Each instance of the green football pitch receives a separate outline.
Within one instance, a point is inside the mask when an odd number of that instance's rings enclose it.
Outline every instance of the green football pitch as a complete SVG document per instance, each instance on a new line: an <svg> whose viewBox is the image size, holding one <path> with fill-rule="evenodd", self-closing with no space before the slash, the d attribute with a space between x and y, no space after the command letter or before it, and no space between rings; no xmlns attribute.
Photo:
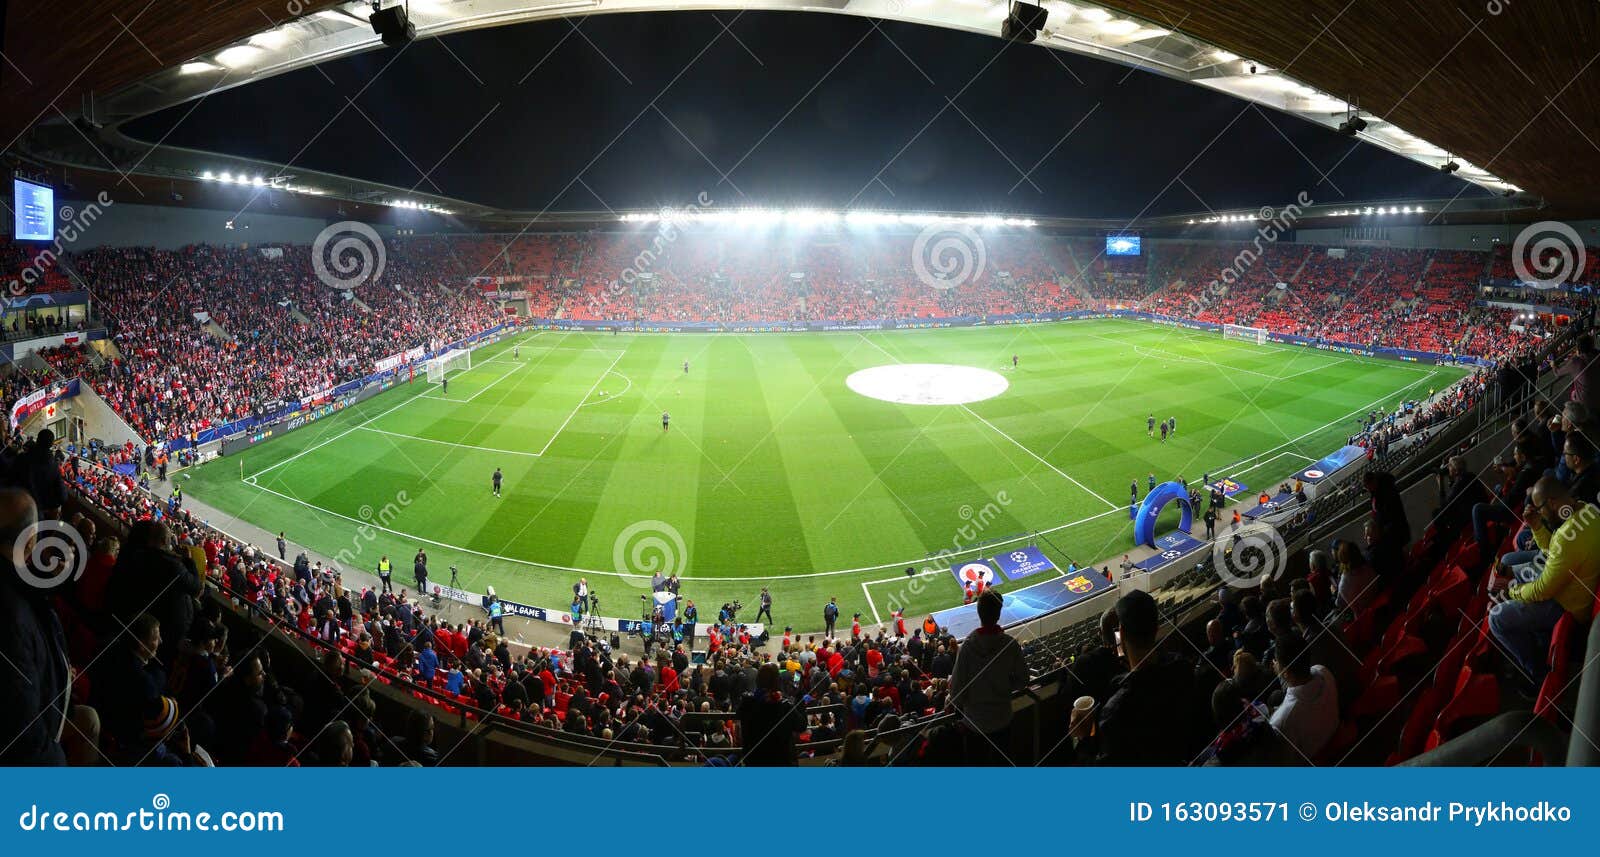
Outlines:
<svg viewBox="0 0 1600 857"><path fill-rule="evenodd" d="M1032 537L1057 564L1105 561L1132 547L1128 483L1212 475L1266 488L1341 445L1367 411L1445 388L1462 370L1224 339L1219 335L1118 319L1050 324L865 333L620 335L580 332L523 332L474 352L472 368L451 376L446 390L419 378L313 424L193 471L187 491L212 506L368 571L384 553L395 562L397 584L410 581L410 557L425 547L434 582L445 582L454 564L465 587L545 607L565 607L577 577L587 577L607 616L635 616L652 570L676 571L702 612L738 598L753 610L761 586L771 588L776 623L816 629L828 597L870 621L900 603L913 616L960 602L955 576L940 569L908 581L904 569L945 567L929 557L946 550L963 559ZM872 368L876 395L970 401L951 404L907 404L862 394L851 375ZM1145 433L1150 416L1177 418L1176 435L1164 442ZM501 498L490 490L495 468L505 474ZM918 377L906 364L936 364L929 377Z"/></svg>

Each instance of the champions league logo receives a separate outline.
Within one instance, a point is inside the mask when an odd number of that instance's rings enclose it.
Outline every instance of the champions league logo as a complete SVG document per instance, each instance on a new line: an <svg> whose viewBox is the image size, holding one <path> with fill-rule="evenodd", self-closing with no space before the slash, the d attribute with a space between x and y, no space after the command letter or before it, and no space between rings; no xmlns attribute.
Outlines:
<svg viewBox="0 0 1600 857"><path fill-rule="evenodd" d="M1011 553L1011 558L1014 562L1021 563L1025 562L1029 559L1028 554L1022 551L1016 551Z"/></svg>

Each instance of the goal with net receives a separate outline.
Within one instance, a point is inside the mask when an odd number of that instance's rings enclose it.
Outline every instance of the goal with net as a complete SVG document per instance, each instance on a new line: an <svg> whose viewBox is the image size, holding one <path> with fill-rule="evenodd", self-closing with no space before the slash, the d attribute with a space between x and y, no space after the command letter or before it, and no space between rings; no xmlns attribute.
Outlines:
<svg viewBox="0 0 1600 857"><path fill-rule="evenodd" d="M1230 324L1223 324L1223 335L1225 339L1240 339L1252 341L1259 345L1268 342L1268 331L1264 328L1246 326Z"/></svg>
<svg viewBox="0 0 1600 857"><path fill-rule="evenodd" d="M471 352L466 350L452 349L425 362L427 378L430 383L438 384L446 378L447 373L456 374L471 368Z"/></svg>

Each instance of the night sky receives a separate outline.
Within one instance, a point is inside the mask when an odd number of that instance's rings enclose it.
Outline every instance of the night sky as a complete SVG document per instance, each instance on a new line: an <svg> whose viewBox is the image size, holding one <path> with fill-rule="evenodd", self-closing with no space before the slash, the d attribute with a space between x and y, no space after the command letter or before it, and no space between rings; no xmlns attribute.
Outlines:
<svg viewBox="0 0 1600 857"><path fill-rule="evenodd" d="M1303 189L1318 203L1452 196L1460 181L1301 120L1138 69L985 36L827 13L722 13L608 14L471 32L363 55L222 92L126 126L137 137L186 146L285 162L506 208L562 211L687 205L703 192L718 206L751 205L963 210L1063 216L1128 217L1283 204Z"/></svg>

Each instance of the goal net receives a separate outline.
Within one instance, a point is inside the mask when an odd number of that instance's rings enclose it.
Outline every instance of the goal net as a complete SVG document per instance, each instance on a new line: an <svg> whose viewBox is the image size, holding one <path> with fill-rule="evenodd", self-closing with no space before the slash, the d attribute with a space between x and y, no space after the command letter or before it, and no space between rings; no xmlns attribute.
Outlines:
<svg viewBox="0 0 1600 857"><path fill-rule="evenodd" d="M471 368L471 351L453 349L425 362L428 382L437 384L444 380L447 373L458 373Z"/></svg>
<svg viewBox="0 0 1600 857"><path fill-rule="evenodd" d="M1264 328L1253 327L1231 324L1223 324L1223 335L1225 339L1239 339L1252 341L1259 345L1267 343L1268 331Z"/></svg>

